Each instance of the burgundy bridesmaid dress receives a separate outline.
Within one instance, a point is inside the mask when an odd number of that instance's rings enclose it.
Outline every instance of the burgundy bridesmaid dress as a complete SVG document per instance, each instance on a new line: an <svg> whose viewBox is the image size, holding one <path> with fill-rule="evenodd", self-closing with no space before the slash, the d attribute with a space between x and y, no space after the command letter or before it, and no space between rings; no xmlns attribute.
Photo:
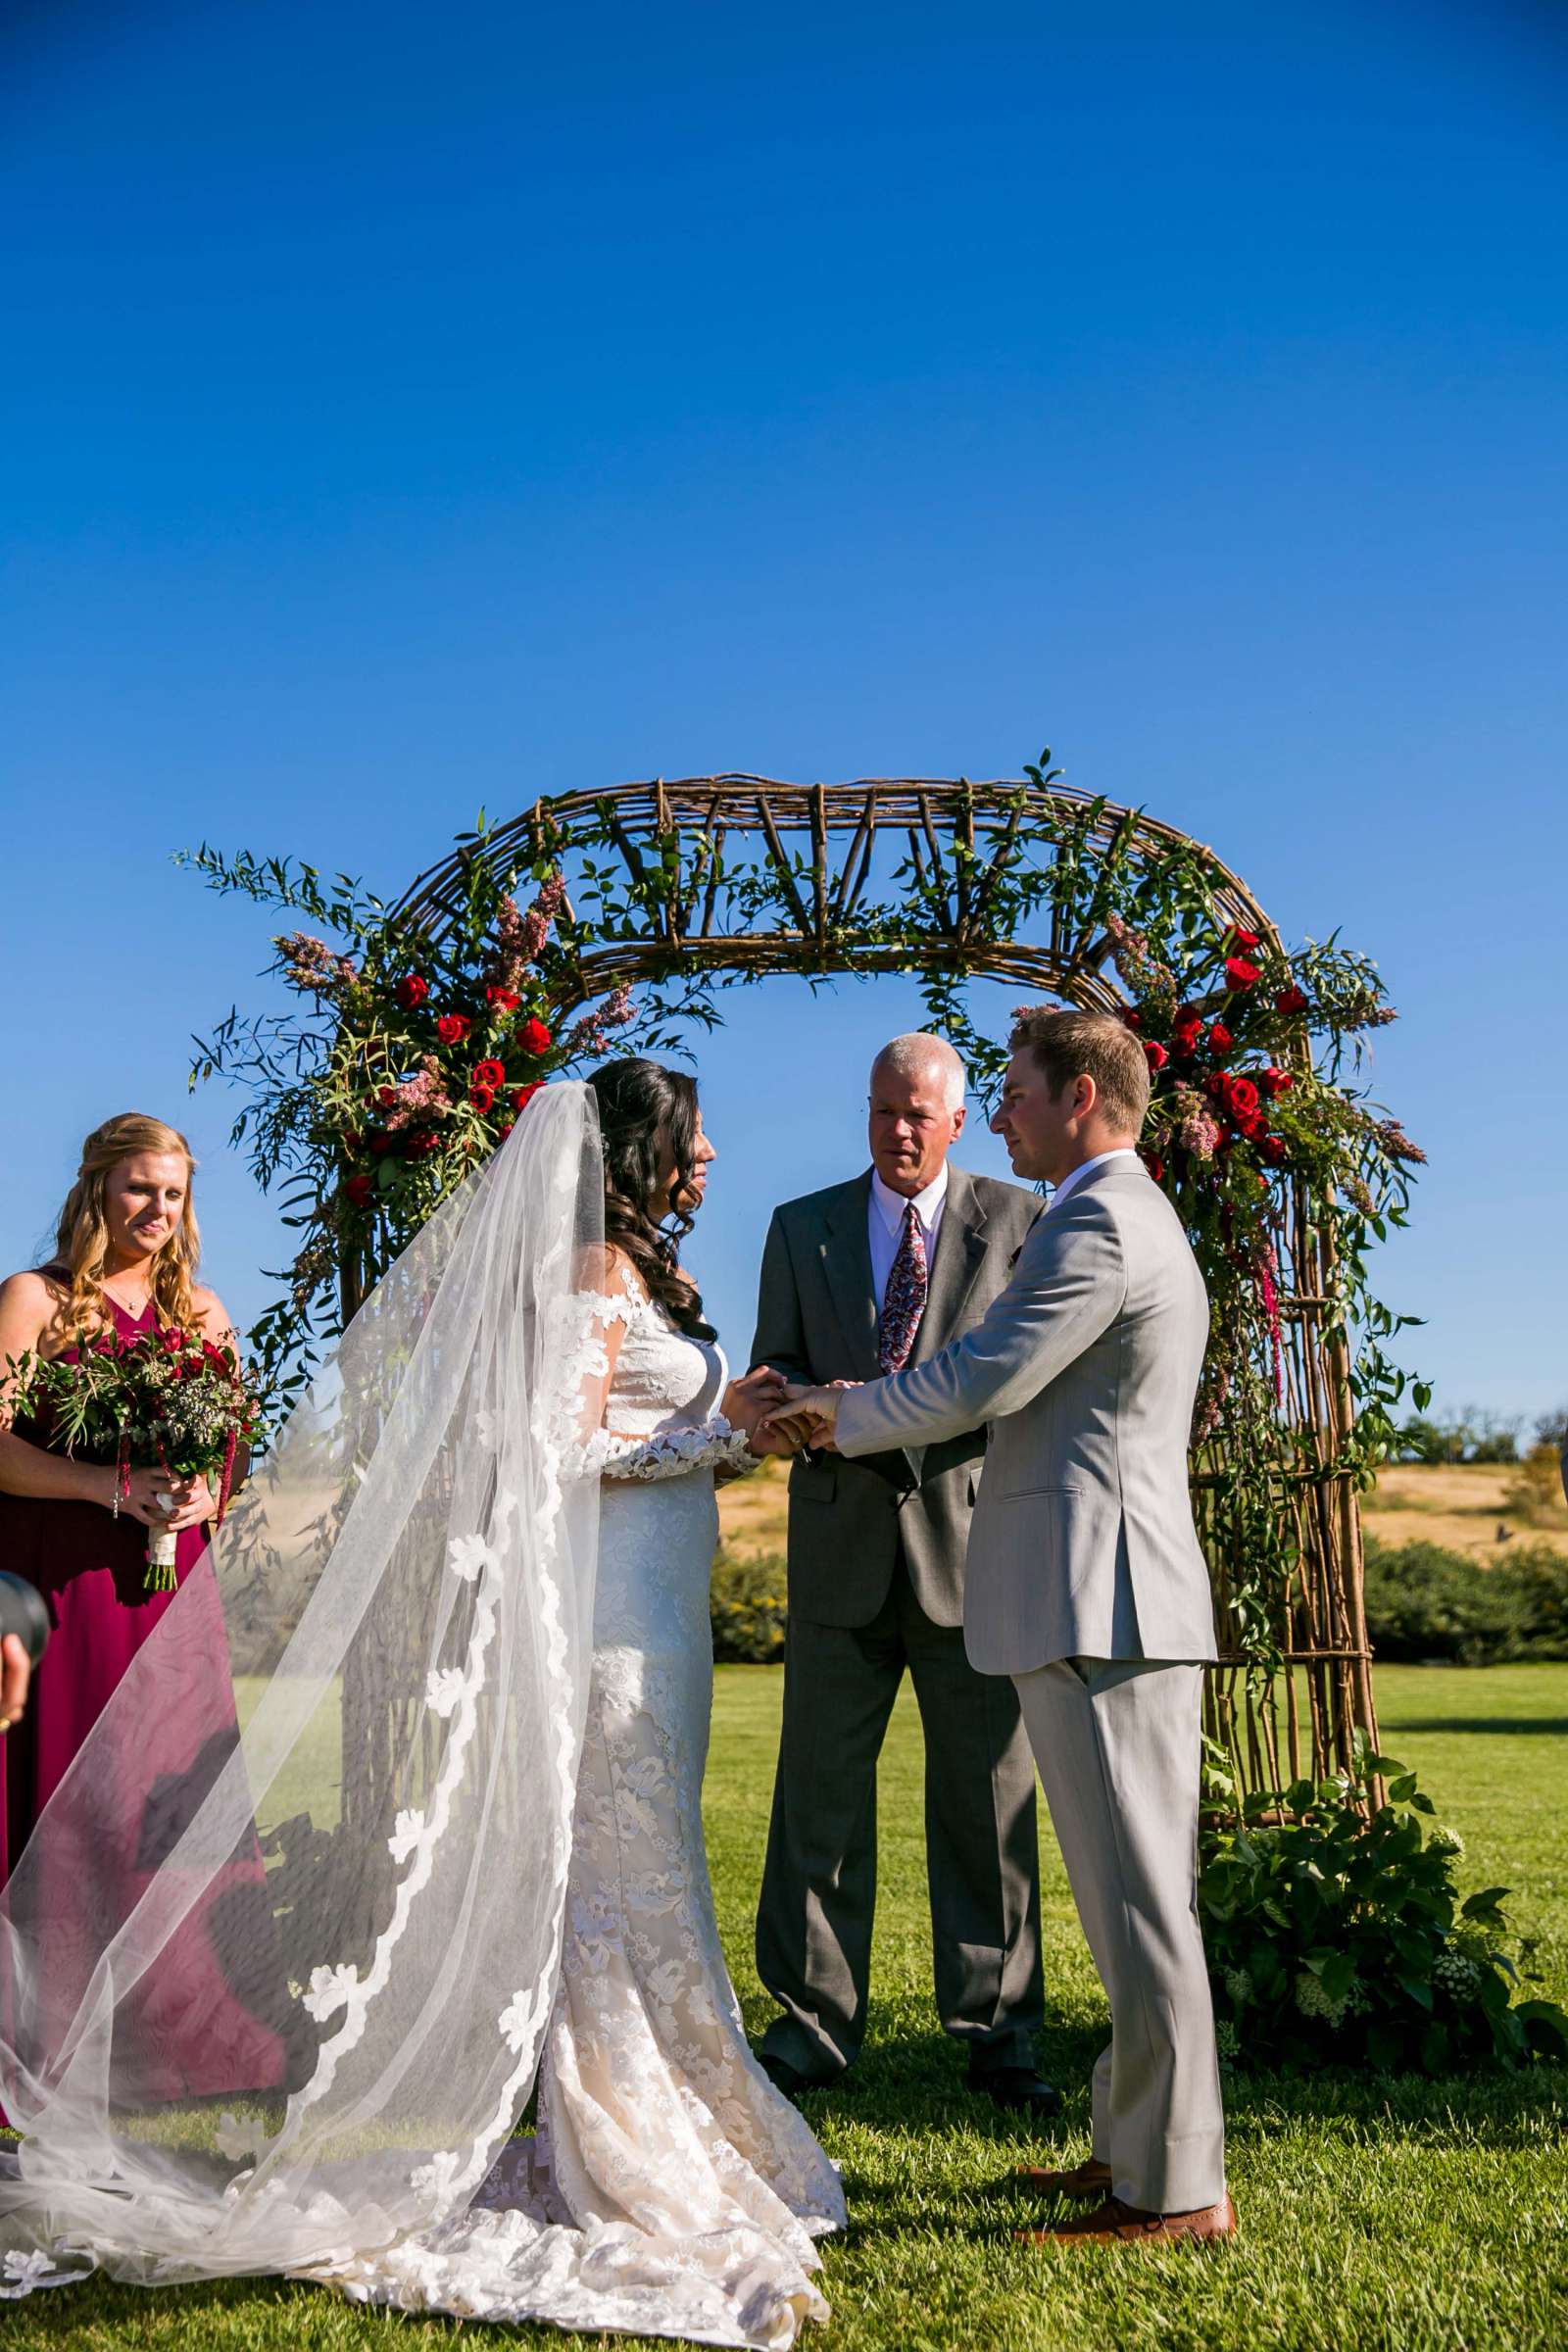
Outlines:
<svg viewBox="0 0 1568 2352"><path fill-rule="evenodd" d="M180 1614L159 1653L159 1702L150 1706L118 1815L106 1817L92 1865L101 1878L89 1907L99 1921L124 1918L238 1738L226 1635L204 1526L178 1534L174 1592L146 1591L146 1525L92 1502L0 1495L0 1566L36 1586L50 1613L50 1643L32 1678L26 1713L0 1741L0 1886L10 1877L40 1815L131 1662L176 1603ZM125 2041L142 2055L123 2069L136 2099L155 2102L277 2087L286 2078L282 1986L264 1963L272 1938L261 1852L253 1837L218 1877L211 1900L195 1909L135 1995L136 2016ZM73 1888L47 1890L48 1970L66 2020L84 1986L92 1937L73 1934ZM151 1305L136 1319L105 1298L120 1336L132 1339L153 1321ZM49 1429L18 1418L14 1434L50 1448Z"/></svg>

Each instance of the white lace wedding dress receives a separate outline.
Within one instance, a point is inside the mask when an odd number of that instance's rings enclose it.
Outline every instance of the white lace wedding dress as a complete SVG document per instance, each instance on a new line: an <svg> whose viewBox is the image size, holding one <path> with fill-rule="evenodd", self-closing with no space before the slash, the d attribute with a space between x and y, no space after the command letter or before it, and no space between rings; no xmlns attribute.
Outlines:
<svg viewBox="0 0 1568 2352"><path fill-rule="evenodd" d="M712 1689L707 1592L716 1532L714 1468L740 1464L744 1444L718 1411L727 1377L720 1351L683 1337L630 1279L582 1290L583 1267L603 1265L604 1164L593 1090L568 1080L542 1089L502 1150L435 1212L363 1304L274 1436L267 1459L101 1713L0 1892L0 2103L20 2138L0 2151L0 2305L101 2273L153 2290L185 2281L283 2274L396 2308L779 2350L823 2317L814 2241L845 2220L838 2174L750 2055L716 1934L699 1809ZM214 1963L277 2038L277 2066L233 2074L233 2108L217 2115L201 2089L147 2100L147 2077L205 2047ZM232 1859L261 1840L270 1868L236 1898ZM537 2082L537 2133L513 2136ZM248 1692L238 1731L230 1654Z"/></svg>
<svg viewBox="0 0 1568 2352"><path fill-rule="evenodd" d="M410 2306L763 2349L791 2345L804 2320L826 2320L813 2242L846 2220L840 2177L796 2109L775 2090L751 2054L719 1942L704 1842L700 1801L712 1702L709 1578L717 1533L714 1470L751 1464L744 1438L716 1410L729 1377L721 1349L684 1337L624 1270L581 1306L602 1335L589 1369L604 1422L590 1448L603 1474L591 1692L568 1875L562 1975L540 2063L536 2137L511 2141L469 2212L406 2249L399 2289L388 2297L384 2258L361 2290Z"/></svg>

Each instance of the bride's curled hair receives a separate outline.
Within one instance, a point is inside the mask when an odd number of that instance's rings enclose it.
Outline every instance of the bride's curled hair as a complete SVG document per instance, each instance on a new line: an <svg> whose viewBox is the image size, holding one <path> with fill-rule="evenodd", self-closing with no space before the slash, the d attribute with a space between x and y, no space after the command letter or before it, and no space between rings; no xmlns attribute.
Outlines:
<svg viewBox="0 0 1568 2352"><path fill-rule="evenodd" d="M603 1065L587 1080L597 1098L604 1163L606 1242L630 1259L650 1296L662 1305L684 1335L711 1341L716 1333L706 1320L697 1287L678 1264L679 1241L692 1229L692 1215L681 1204L694 1175L698 1105L696 1084L690 1076L644 1057L628 1056ZM669 1211L661 1223L652 1206L661 1190L662 1159L675 1160Z"/></svg>

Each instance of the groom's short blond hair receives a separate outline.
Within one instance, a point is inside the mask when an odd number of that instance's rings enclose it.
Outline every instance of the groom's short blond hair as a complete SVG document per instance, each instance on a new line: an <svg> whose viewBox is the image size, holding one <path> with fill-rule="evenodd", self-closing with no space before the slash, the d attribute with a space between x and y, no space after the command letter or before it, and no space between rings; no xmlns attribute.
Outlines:
<svg viewBox="0 0 1568 2352"><path fill-rule="evenodd" d="M1101 1108L1118 1131L1137 1137L1143 1126L1150 1100L1150 1068L1142 1043L1118 1016L1105 1012L1065 1007L1020 1007L1008 1043L1013 1052L1027 1050L1045 1073L1054 1099L1082 1074L1094 1078Z"/></svg>

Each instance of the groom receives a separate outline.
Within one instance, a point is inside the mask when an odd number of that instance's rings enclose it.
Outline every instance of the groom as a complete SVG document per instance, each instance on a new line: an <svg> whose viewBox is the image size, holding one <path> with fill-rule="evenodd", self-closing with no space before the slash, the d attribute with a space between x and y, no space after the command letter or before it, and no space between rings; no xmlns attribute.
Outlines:
<svg viewBox="0 0 1568 2352"><path fill-rule="evenodd" d="M1019 1015L994 1130L1004 1138L1015 1174L1054 1185L1054 1200L1023 1246L1011 1282L978 1325L928 1361L857 1389L802 1391L773 1415L773 1425L848 1455L939 1444L987 1422L992 1436L969 1540L964 1619L968 1655L981 1672L1012 1679L1087 1939L1110 2002L1113 2039L1094 2072L1092 2159L1069 2172L1028 2175L1039 2188L1093 2208L1036 2237L1067 2243L1224 2238L1237 2228L1224 2178L1224 2130L1211 2004L1196 1904L1202 1662L1215 1656L1210 1586L1189 1507L1186 1448L1208 1325L1205 1290L1180 1221L1135 1152L1149 1099L1148 1067L1138 1039L1111 1014L1042 1008Z"/></svg>

